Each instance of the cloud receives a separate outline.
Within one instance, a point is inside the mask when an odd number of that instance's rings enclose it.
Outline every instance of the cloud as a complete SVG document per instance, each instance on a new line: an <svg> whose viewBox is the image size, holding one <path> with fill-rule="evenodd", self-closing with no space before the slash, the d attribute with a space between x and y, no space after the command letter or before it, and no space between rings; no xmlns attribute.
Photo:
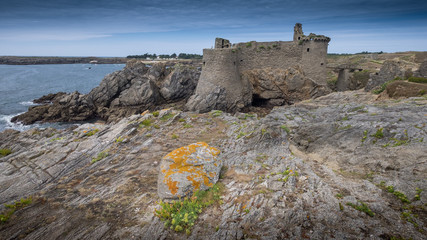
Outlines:
<svg viewBox="0 0 427 240"><path fill-rule="evenodd" d="M102 34L98 34L76 33L65 32L49 33L36 33L22 32L12 34L8 34L0 33L0 40L13 41L76 41L94 39L99 38L103 38L112 37L112 35Z"/></svg>

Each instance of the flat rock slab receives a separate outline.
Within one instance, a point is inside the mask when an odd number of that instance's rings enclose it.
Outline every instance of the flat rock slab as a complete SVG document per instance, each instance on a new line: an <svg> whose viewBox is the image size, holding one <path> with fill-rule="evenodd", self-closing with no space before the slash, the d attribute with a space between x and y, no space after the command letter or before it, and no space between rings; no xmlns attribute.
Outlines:
<svg viewBox="0 0 427 240"><path fill-rule="evenodd" d="M158 194L161 199L175 199L191 195L194 191L201 190L206 190L213 186L218 180L222 164L221 159L217 158L220 152L217 148L211 147L206 142L198 142L177 149L164 156L160 165L160 170L158 178Z"/></svg>

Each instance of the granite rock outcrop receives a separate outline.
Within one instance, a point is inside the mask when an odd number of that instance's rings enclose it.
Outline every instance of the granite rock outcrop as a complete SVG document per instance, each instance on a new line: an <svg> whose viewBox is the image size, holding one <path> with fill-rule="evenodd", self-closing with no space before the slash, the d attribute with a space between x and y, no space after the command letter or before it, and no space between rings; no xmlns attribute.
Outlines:
<svg viewBox="0 0 427 240"><path fill-rule="evenodd" d="M123 117L142 112L148 109L158 108L162 105L186 100L193 92L196 87L200 72L195 66L181 64L177 65L172 65L165 63L157 63L150 67L140 61L134 60L128 62L124 69L110 74L105 77L98 86L85 95L77 92L66 94L58 94L53 97L43 97L38 100L50 99L52 103L31 107L28 112L13 118L12 121L19 121L25 124L31 124L37 121L47 122L52 121L68 122L81 121L95 119L102 119L108 121L116 121Z"/></svg>
<svg viewBox="0 0 427 240"><path fill-rule="evenodd" d="M158 194L161 199L174 199L183 198L186 196L191 197L195 191L206 190L212 187L218 180L223 161L217 157L220 151L204 142L198 142L174 150L166 155L162 160L160 164L160 170L158 178Z"/></svg>
<svg viewBox="0 0 427 240"><path fill-rule="evenodd" d="M376 100L377 96L365 91L347 92L338 92L285 107L275 107L267 116L260 118L254 114L213 112L204 114L167 110L158 116L151 113L133 115L115 123L89 123L65 130L45 129L34 129L22 132L7 130L0 135L0 148L9 148L13 153L0 158L0 213L6 210L3 204L31 196L33 200L30 205L15 212L7 221L0 225L0 237L7 239L59 239L81 238L86 239L247 239L251 238L278 239L384 239L400 238L425 239L427 228L425 205L427 198L426 189L427 127L425 123L427 108L426 96L400 100ZM225 187L219 204L208 207L200 213L189 235L171 230L153 214L159 206L157 183L161 158L176 149L201 141L221 150L220 156L224 166L219 182Z"/></svg>

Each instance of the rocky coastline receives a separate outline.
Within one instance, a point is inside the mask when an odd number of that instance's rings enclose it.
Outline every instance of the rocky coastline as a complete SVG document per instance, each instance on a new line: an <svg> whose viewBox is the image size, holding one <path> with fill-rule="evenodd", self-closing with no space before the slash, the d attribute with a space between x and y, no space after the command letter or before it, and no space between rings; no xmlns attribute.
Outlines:
<svg viewBox="0 0 427 240"><path fill-rule="evenodd" d="M255 104L243 112L235 111L219 98L220 89L211 88L215 104L211 111L208 98L202 107L210 111L187 111L195 92L201 66L194 64L157 63L150 66L135 60L128 62L124 69L106 76L89 94L61 93L44 96L36 101L43 105L31 107L28 112L13 119L29 124L39 121L83 121L99 119L104 121L83 124L66 129L33 129L22 132L7 130L0 134L0 149L4 150L0 156L0 239L260 239L425 239L427 231L427 96L423 90L426 84L394 79L412 76L425 77L427 63L416 64L409 73L407 63L386 59L376 73L364 74L365 79L357 84L359 90L334 92L306 78L298 66L279 72L262 69L246 73L242 76L250 85L257 98L247 98ZM200 157L210 164L213 172L199 173L207 179L203 189L210 188L212 178L222 189L215 201L201 209L193 225L185 231L162 219L158 213L165 204L162 198L171 196L167 191L181 184L162 180L178 171L173 158L181 152L191 155L190 146L205 146L208 151L193 156L191 167L198 166ZM184 177L194 185L195 181L191 171L186 171ZM189 170L188 159L179 158L185 169ZM349 81L358 81L358 75L353 73ZM183 187L178 191L184 197L188 189ZM372 90L382 90L381 94L373 94Z"/></svg>
<svg viewBox="0 0 427 240"><path fill-rule="evenodd" d="M98 64L125 64L129 59L125 58L115 57L41 57L37 56L31 57L6 56L0 56L0 64L13 65L28 65L51 64L88 64L92 62Z"/></svg>

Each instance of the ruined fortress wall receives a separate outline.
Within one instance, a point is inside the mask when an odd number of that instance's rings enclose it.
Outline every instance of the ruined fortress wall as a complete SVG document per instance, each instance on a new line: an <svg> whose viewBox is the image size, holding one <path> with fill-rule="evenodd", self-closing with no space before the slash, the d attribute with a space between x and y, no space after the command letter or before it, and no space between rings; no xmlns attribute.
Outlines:
<svg viewBox="0 0 427 240"><path fill-rule="evenodd" d="M277 41L275 42L257 42L241 43L237 44L233 47L238 54L238 60L239 70L242 72L246 70L265 68L278 68L285 69L289 67L294 66L301 63L302 58L301 53L301 46L298 45L291 41L286 42L282 41Z"/></svg>
<svg viewBox="0 0 427 240"><path fill-rule="evenodd" d="M326 66L327 60L327 53L328 41L305 41L300 45L302 48L302 59L301 64L303 68L306 75L307 76L315 81L320 84L326 84L327 72Z"/></svg>

